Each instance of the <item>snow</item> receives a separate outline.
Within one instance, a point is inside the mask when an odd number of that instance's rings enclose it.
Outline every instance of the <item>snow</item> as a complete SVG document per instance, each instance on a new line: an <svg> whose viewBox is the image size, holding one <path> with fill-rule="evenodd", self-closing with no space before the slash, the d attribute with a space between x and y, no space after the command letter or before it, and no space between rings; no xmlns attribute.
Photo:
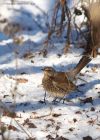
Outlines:
<svg viewBox="0 0 100 140"><path fill-rule="evenodd" d="M58 71L64 71L69 70L77 64L81 57L83 50L78 48L74 48L72 45L69 51L66 55L62 54L59 58L58 54L61 54L64 43L54 43L55 47L47 48L48 52L47 56L43 58L43 54L40 54L40 51L44 48L43 41L48 33L42 31L36 27L30 31L26 30L19 34L19 37L23 37L23 44L19 45L13 44L13 40L9 37L2 33L0 33L0 127L3 126L10 128L5 130L4 136L8 138L9 135L10 140L25 140L29 138L36 138L36 140L46 140L63 137L70 140L83 140L83 137L90 136L94 139L100 140L100 57L99 55L90 62L81 72L80 77L86 81L86 82L79 79L75 82L77 85L84 84L84 85L79 87L82 93L71 93L68 97L72 102L59 103L55 105L52 102L53 98L48 95L46 99L46 104L43 104L39 101L44 99L44 90L41 84L43 75L41 68L45 66L52 66ZM4 5L5 9L1 9L0 11L2 19L4 18L13 17L13 13L9 9L10 5ZM26 16L20 22L22 26L31 27L33 23L31 17ZM93 104L89 103L80 103L79 99L85 99L90 97L94 98L93 99ZM13 109L17 116L13 117L9 116L6 112L13 111ZM27 7L27 11L32 14L34 10L29 5L25 6ZM45 8L41 1L37 0L36 2L39 6L45 10ZM32 58L24 57L26 53L32 53ZM14 23L19 18L15 14ZM15 52L17 48L17 59ZM10 125L16 128L16 129L9 127ZM2 139L1 132L0 134L0 140ZM45 1L47 6L49 2ZM30 23L26 23L29 19ZM20 7L14 5L20 9ZM19 78L19 81L15 80Z"/></svg>

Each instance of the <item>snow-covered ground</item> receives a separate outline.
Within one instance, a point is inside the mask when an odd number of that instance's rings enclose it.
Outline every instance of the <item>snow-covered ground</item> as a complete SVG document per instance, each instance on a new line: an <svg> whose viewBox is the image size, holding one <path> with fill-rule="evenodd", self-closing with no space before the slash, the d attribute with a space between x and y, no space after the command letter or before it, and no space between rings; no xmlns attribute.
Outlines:
<svg viewBox="0 0 100 140"><path fill-rule="evenodd" d="M53 47L49 48L46 57L42 51L44 45L41 43L47 35L46 30L44 32L34 25L31 17L27 16L20 21L21 25L27 27L24 31L20 33L19 37L23 40L23 45L17 45L13 44L13 40L2 33L0 33L0 124L1 130L6 128L4 132L4 137L13 140L31 140L33 137L33 140L93 140L100 140L100 57L99 55L88 64L81 72L79 76L82 80L78 79L76 82L77 86L81 84L80 89L82 93L75 92L71 93L68 97L72 102L59 103L55 105L52 102L53 98L48 95L47 100L45 105L41 102L44 96L44 92L43 88L41 84L43 75L41 68L45 66L53 66L56 70L60 71L64 71L68 70L72 68L77 64L81 57L80 55L83 50L78 48L74 48L72 45L67 55L61 54L64 44L60 43L55 43ZM7 8L11 5L7 5L5 13L1 9L2 16L0 17L4 18L11 14L13 18L13 13ZM0 132L0 140L3 140L2 132ZM33 27L30 31L26 29L31 26ZM31 14L32 9L27 9ZM13 111L16 113L9 113ZM45 28L43 22L43 26L45 30Z"/></svg>

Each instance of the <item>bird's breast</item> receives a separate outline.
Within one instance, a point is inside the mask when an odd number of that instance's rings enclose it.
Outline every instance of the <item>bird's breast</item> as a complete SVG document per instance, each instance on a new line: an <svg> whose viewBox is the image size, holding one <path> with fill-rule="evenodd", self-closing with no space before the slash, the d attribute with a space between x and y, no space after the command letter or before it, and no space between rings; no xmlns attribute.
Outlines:
<svg viewBox="0 0 100 140"><path fill-rule="evenodd" d="M43 87L45 90L46 91L50 93L52 95L56 97L62 97L67 93L65 91L59 88L58 88L55 86L54 85L51 79L43 79L42 81Z"/></svg>
<svg viewBox="0 0 100 140"><path fill-rule="evenodd" d="M47 91L51 91L52 93L53 88L54 88L51 80L49 79L44 79L42 80L43 88Z"/></svg>

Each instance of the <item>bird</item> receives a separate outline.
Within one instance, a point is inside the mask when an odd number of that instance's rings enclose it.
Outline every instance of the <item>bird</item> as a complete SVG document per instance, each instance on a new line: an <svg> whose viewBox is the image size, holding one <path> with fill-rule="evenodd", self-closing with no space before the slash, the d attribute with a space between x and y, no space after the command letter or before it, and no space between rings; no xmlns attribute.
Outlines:
<svg viewBox="0 0 100 140"><path fill-rule="evenodd" d="M47 67L49 66L42 68L44 74L42 80L42 84L45 91L44 101L45 103L46 92L47 92L52 96L54 97L54 101L53 99L54 103L57 99L58 97L60 100L60 101L67 95L71 92L79 89L77 87L70 79L69 80L67 75L66 72L60 72L56 71L53 67Z"/></svg>

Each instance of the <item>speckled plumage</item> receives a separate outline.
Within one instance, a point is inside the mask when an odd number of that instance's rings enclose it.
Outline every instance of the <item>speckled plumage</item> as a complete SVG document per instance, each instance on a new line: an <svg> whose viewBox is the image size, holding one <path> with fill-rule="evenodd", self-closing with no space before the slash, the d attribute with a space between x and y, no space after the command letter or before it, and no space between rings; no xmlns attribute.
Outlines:
<svg viewBox="0 0 100 140"><path fill-rule="evenodd" d="M67 76L65 72L59 72L55 71L52 67L45 67L43 71L44 71L44 75L42 81L43 86L44 90L48 92L48 93L54 97L58 97L62 98L66 95L70 93L69 92L76 90L77 90L77 89L76 85L71 82L73 81L68 80Z"/></svg>

